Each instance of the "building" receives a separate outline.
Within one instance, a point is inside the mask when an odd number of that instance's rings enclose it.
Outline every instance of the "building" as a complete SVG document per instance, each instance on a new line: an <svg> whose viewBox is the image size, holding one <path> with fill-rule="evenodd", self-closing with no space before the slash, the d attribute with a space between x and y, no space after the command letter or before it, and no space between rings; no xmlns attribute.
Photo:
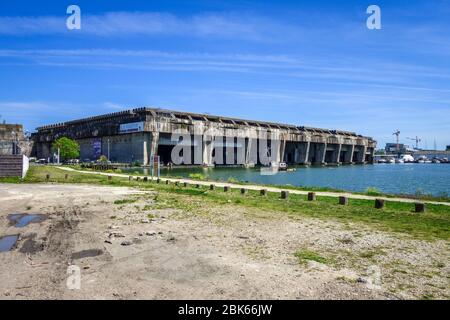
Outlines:
<svg viewBox="0 0 450 320"><path fill-rule="evenodd" d="M447 145L446 147L446 151L450 151L450 145Z"/></svg>
<svg viewBox="0 0 450 320"><path fill-rule="evenodd" d="M363 163L372 162L376 143L372 138L362 136L352 132L314 128L276 123L239 119L203 114L198 114L151 108L139 108L130 110L40 127L32 136L34 143L33 154L38 158L47 158L51 156L51 143L60 137L66 136L77 140L80 145L81 161L96 160L102 155L107 156L111 161L125 163L137 162L148 166L153 156L158 155L164 164L171 162L171 152L178 142L172 140L172 134L180 130L186 131L191 136L192 154L201 149L200 157L193 156L192 163L199 165L217 165L224 164L231 165L263 163L263 155L260 151L267 139L271 155L278 162L282 161L293 164L322 164ZM214 137L214 143L205 138L206 134ZM223 155L218 152L219 148L225 149Z"/></svg>
<svg viewBox="0 0 450 320"><path fill-rule="evenodd" d="M410 154L414 152L414 149L407 145L400 143L397 146L397 143L386 143L385 150L386 154L399 154L397 153L404 154Z"/></svg>
<svg viewBox="0 0 450 320"><path fill-rule="evenodd" d="M22 154L29 155L31 151L31 146L30 141L26 138L24 133L23 126L19 124L0 124L0 155L15 155Z"/></svg>

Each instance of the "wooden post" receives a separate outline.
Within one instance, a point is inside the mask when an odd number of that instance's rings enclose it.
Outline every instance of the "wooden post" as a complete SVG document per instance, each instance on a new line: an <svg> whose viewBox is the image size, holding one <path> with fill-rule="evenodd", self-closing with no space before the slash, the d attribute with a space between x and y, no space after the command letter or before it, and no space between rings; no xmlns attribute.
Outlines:
<svg viewBox="0 0 450 320"><path fill-rule="evenodd" d="M340 196L339 199L339 204L342 205L348 205L348 198L343 196Z"/></svg>
<svg viewBox="0 0 450 320"><path fill-rule="evenodd" d="M261 197L262 196L266 196L267 194L267 189L261 189L260 192Z"/></svg>
<svg viewBox="0 0 450 320"><path fill-rule="evenodd" d="M424 213L426 210L426 205L423 203L415 203L415 212L418 213Z"/></svg>
<svg viewBox="0 0 450 320"><path fill-rule="evenodd" d="M196 184L195 187L196 188L200 188L200 184Z"/></svg>
<svg viewBox="0 0 450 320"><path fill-rule="evenodd" d="M65 174L65 180L69 179L68 178L68 174Z"/></svg>
<svg viewBox="0 0 450 320"><path fill-rule="evenodd" d="M132 176L129 176L129 181L132 181Z"/></svg>
<svg viewBox="0 0 450 320"><path fill-rule="evenodd" d="M167 185L169 185L170 181L168 180L166 180L165 183Z"/></svg>
<svg viewBox="0 0 450 320"><path fill-rule="evenodd" d="M224 186L223 188L224 192L229 192L230 191L230 187L228 186Z"/></svg>
<svg viewBox="0 0 450 320"><path fill-rule="evenodd" d="M246 193L247 195L248 191L246 188L241 188L240 190L241 194L245 195Z"/></svg>
<svg viewBox="0 0 450 320"><path fill-rule="evenodd" d="M173 184L175 184L175 186L179 186L179 182L177 181Z"/></svg>
<svg viewBox="0 0 450 320"><path fill-rule="evenodd" d="M375 202L375 208L378 209L383 209L385 205L385 200L381 199L376 199Z"/></svg>
<svg viewBox="0 0 450 320"><path fill-rule="evenodd" d="M50 179L50 174L46 174L46 180L49 181Z"/></svg>
<svg viewBox="0 0 450 320"><path fill-rule="evenodd" d="M108 180L111 181L112 180L112 176L108 176Z"/></svg>
<svg viewBox="0 0 450 320"><path fill-rule="evenodd" d="M161 181L161 179L159 178L155 181L158 183L162 182Z"/></svg>
<svg viewBox="0 0 450 320"><path fill-rule="evenodd" d="M143 178L144 182L148 182L148 177L145 177Z"/></svg>
<svg viewBox="0 0 450 320"><path fill-rule="evenodd" d="M314 192L309 192L308 195L308 201L316 201L316 193Z"/></svg>
<svg viewBox="0 0 450 320"><path fill-rule="evenodd" d="M187 187L188 185L187 181L186 183L185 181L183 184L184 187Z"/></svg>
<svg viewBox="0 0 450 320"><path fill-rule="evenodd" d="M215 189L215 185L213 184L210 185L210 190L214 190Z"/></svg>
<svg viewBox="0 0 450 320"><path fill-rule="evenodd" d="M289 191L283 191L285 190L281 191L281 198L283 199L287 199L289 196Z"/></svg>

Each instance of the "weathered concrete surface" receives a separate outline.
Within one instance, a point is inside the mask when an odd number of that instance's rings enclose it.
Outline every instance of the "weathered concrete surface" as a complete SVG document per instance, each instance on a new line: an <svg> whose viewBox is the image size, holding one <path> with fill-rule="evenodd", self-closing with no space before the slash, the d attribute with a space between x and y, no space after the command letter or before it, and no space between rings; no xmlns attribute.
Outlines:
<svg viewBox="0 0 450 320"><path fill-rule="evenodd" d="M236 165L237 164L264 163L265 154L261 151L266 144L273 161L300 164L320 164L361 163L372 162L376 143L373 139L350 132L306 127L276 123L238 119L201 114L185 113L167 110L146 108L139 108L131 110L58 124L38 128L38 132L32 137L36 144L34 152L39 158L47 158L50 154L51 143L60 136L67 136L78 140L81 145L81 159L97 160L100 154L109 155L112 161L125 162L137 161L146 166L153 155L159 155L164 163L171 162L170 153L176 142L171 140L171 133L184 130L191 136L192 151L199 147L199 159L193 159L192 163L209 165L218 164ZM123 130L123 124L134 124L135 128L127 131Z"/></svg>
<svg viewBox="0 0 450 320"><path fill-rule="evenodd" d="M23 154L29 156L31 152L32 146L32 142L25 138L23 130L23 126L19 124L0 124L0 155L6 155Z"/></svg>

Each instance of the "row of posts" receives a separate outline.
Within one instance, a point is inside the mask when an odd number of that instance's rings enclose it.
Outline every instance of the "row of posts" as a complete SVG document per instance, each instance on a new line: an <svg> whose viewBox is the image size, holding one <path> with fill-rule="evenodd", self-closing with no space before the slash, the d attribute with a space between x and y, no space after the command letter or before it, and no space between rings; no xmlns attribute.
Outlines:
<svg viewBox="0 0 450 320"><path fill-rule="evenodd" d="M382 209L385 207L386 201L383 199L375 199L375 209ZM421 213L426 211L426 205L423 203L415 203L415 212ZM349 205L349 198L344 196L340 196L338 201L339 205ZM316 192L309 192L307 195L307 201L316 201ZM289 195L289 191L282 190L280 195L282 199L288 199ZM260 196L267 196L267 189L260 189ZM248 189L244 188L240 188L240 193L244 195L248 193ZM223 188L224 192L228 192L231 190L230 186L224 186ZM209 187L210 190L215 190L216 186L212 183ZM49 181L50 179L50 174L46 174L46 180ZM143 177L143 182L148 182L148 177ZM161 179L160 178L156 179L156 183L161 183ZM188 186L188 182L183 182L183 186L186 187ZM199 184L195 184L195 188L199 188L202 186ZM169 185L170 181L169 180L165 180L165 184ZM179 186L180 182L176 181L174 185ZM112 176L108 176L108 180L110 181L112 180ZM69 179L68 178L68 174L65 174L65 180ZM129 182L134 178L129 175ZM140 181L140 177L136 177L136 181Z"/></svg>

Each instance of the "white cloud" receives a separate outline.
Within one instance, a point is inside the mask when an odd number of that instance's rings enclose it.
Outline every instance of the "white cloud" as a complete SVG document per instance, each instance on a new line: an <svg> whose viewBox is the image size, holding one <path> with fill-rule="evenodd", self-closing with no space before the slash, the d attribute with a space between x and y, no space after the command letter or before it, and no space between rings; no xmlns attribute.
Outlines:
<svg viewBox="0 0 450 320"><path fill-rule="evenodd" d="M86 15L82 13L82 29L76 32L85 35L100 36L105 37L128 36L132 35L141 36L180 36L203 37L216 37L237 39L260 40L276 39L275 35L292 31L292 27L276 21L258 16L242 14L238 15L231 13L207 13L183 17L168 13L154 12L110 12L100 15ZM69 34L65 22L67 17L42 16L38 17L0 17L0 35Z"/></svg>

